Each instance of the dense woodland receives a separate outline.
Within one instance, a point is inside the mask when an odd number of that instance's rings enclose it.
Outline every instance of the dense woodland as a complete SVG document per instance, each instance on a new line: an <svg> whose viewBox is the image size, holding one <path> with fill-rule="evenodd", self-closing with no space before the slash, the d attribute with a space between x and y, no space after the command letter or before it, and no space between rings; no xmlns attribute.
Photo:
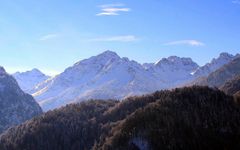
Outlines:
<svg viewBox="0 0 240 150"><path fill-rule="evenodd" d="M76 104L72 104L62 108L48 112L41 116L35 118L9 130L0 136L0 150L81 150L88 150L92 149L97 150L133 150L152 149L173 150L177 149L188 150L208 149L229 150L240 150L240 105L236 102L232 96L227 95L216 89L211 89L207 87L195 87L181 88L170 91L160 91L139 97L131 97L120 102L113 100L92 100Z"/></svg>

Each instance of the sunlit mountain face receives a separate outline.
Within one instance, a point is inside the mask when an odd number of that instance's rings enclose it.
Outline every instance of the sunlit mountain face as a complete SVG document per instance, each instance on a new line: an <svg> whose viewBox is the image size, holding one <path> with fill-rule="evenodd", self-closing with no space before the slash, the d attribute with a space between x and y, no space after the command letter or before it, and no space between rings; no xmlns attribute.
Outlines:
<svg viewBox="0 0 240 150"><path fill-rule="evenodd" d="M207 76L239 56L240 55L233 55L225 53L221 53L217 58L212 59L212 61L201 67L190 58L172 56L161 59L155 63L149 63L148 66L139 63L126 57L121 57L115 52L108 50L96 56L93 56L87 59L82 60L67 68L65 71L54 77L48 77L36 69L22 73L15 73L14 76L22 87L28 87L24 91L33 95L41 106L45 111L60 107L70 103L74 103L90 99L116 99L121 100L127 97L132 96L146 94L158 90L167 89L171 89L175 87L180 87L191 83L197 81L197 79Z"/></svg>

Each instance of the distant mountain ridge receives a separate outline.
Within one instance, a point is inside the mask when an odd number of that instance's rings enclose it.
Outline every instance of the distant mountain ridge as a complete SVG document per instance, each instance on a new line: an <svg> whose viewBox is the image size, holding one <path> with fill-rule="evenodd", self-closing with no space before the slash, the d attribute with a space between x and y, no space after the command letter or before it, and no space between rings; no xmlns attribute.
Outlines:
<svg viewBox="0 0 240 150"><path fill-rule="evenodd" d="M29 119L42 113L42 111L40 107L31 95L25 93L21 90L16 81L13 77L6 73L5 69L2 67L0 67L0 133L10 127L21 123Z"/></svg>
<svg viewBox="0 0 240 150"><path fill-rule="evenodd" d="M45 111L63 106L67 104L89 99L122 99L129 96L136 95L140 95L163 89L169 89L182 86L193 81L197 78L205 77L231 61L239 55L233 55L225 53L221 53L219 57L214 59L209 63L201 67L190 58L182 58L175 56L171 56L167 58L163 58L155 63L148 63L142 64L124 57L122 58L112 51L108 50L100 54L78 62L72 66L67 68L64 72L54 77L48 79L34 87L30 92L34 96Z"/></svg>
<svg viewBox="0 0 240 150"><path fill-rule="evenodd" d="M22 90L30 94L32 93L30 91L36 86L40 83L48 79L50 77L46 75L41 72L40 70L36 69L32 69L32 70L24 72L17 72L13 74L13 76L17 81Z"/></svg>
<svg viewBox="0 0 240 150"><path fill-rule="evenodd" d="M211 62L206 64L203 66L198 68L194 73L195 76L199 77L203 76L207 76L211 73L222 67L224 65L230 62L236 58L240 56L239 54L234 55L230 54L229 54L225 52L226 53L221 53L218 58L213 58Z"/></svg>

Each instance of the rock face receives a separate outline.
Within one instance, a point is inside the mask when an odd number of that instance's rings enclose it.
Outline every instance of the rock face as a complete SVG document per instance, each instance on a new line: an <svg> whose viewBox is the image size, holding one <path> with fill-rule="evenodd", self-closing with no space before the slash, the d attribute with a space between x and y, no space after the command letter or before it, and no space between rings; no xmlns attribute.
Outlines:
<svg viewBox="0 0 240 150"><path fill-rule="evenodd" d="M235 94L240 93L240 75L237 76L233 78L234 79L229 80L220 87L221 91L222 90L226 93L230 95L234 95Z"/></svg>
<svg viewBox="0 0 240 150"><path fill-rule="evenodd" d="M226 81L231 79L237 76L238 75L240 75L240 57L237 58L233 60L229 63L225 65L216 71L212 73L208 76L207 81L210 86L216 86L218 87L224 84Z"/></svg>
<svg viewBox="0 0 240 150"><path fill-rule="evenodd" d="M33 89L40 83L41 83L49 78L50 77L46 75L41 72L40 70L36 69L32 69L32 70L24 72L17 72L13 74L13 76L17 81L22 90L27 93L32 94L32 89Z"/></svg>
<svg viewBox="0 0 240 150"><path fill-rule="evenodd" d="M42 113L42 111L40 107L31 95L29 95L23 92L18 85L15 79L11 76L6 73L3 67L0 67L0 133L2 132L9 127L16 125Z"/></svg>
<svg viewBox="0 0 240 150"><path fill-rule="evenodd" d="M201 85L205 85L213 87L217 87L219 88L225 84L228 80L231 80L240 75L240 57L237 57L237 58L233 60L227 64L218 69L214 72L213 72L207 76L208 77L202 79L195 84Z"/></svg>

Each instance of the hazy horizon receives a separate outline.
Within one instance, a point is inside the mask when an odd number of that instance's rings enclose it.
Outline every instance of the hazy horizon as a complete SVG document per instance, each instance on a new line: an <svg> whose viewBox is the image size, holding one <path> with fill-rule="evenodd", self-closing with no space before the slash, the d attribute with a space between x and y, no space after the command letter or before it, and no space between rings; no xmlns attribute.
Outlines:
<svg viewBox="0 0 240 150"><path fill-rule="evenodd" d="M46 70L39 68L35 67L31 68L10 68L12 67L8 68L7 66L7 68L3 66L6 71L11 74L13 74L17 72L23 72L30 71L34 69L38 69L39 70L43 73L50 76L54 76L63 72L66 68L62 69L64 70L59 71L53 70L55 69L50 70ZM211 62L212 59L219 57L220 53L218 54L218 55L214 57L210 60L209 61L204 63L205 64L199 64L194 60L192 60L198 64L198 65L202 66L206 64ZM139 64L150 63L155 63L162 59L162 58L166 58L171 56L166 56L168 57L164 57L160 58L157 60L153 62L145 62ZM78 61L73 63L66 67L69 67L80 61L82 61L80 60ZM82 60L87 59L93 56L90 56L87 58L83 58ZM232 54L232 55L236 55L240 53L234 53L236 54ZM122 58L127 56L120 56ZM101 51L103 52L99 53L100 54L106 51ZM132 60L134 59L128 58L131 60ZM95 56L99 55L97 54L95 55L94 56ZM173 56L177 56L175 55L170 55ZM116 52L114 51L113 51L111 52ZM222 52L221 53L225 53L223 52ZM107 51L109 51L108 49ZM229 54L231 54L230 52Z"/></svg>
<svg viewBox="0 0 240 150"><path fill-rule="evenodd" d="M0 9L0 64L10 73L29 70L37 68L47 74L56 74L61 72L66 68L81 60L101 53L106 50L111 50L116 52L122 57L127 57L140 63L144 63L155 62L162 58L174 55L181 57L191 57L198 65L203 65L219 55L222 52L227 52L231 54L235 54L239 52L240 27L239 13L240 15L240 1L236 0L216 1L218 0L207 1L209 0L193 1L185 0L179 1L175 0L171 1L161 0L144 0L140 2L136 0L129 1L125 0L83 1L60 1L56 0L48 1L35 1L27 0L23 2L19 0L9 1L4 0L1 4Z"/></svg>

